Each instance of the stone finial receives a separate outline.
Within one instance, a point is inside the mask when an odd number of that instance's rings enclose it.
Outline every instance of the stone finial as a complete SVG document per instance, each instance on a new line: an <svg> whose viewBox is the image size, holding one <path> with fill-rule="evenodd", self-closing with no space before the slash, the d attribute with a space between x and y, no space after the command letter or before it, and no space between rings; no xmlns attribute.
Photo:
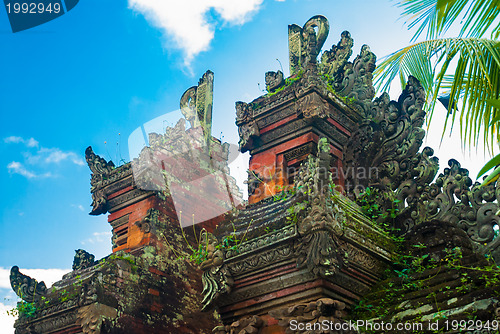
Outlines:
<svg viewBox="0 0 500 334"><path fill-rule="evenodd" d="M327 19L324 16L318 15L311 18L305 23L303 27L293 24L288 26L289 48L290 75L294 75L309 62L316 63L316 59L328 35L329 29L329 24ZM314 28L318 29L317 34Z"/></svg>
<svg viewBox="0 0 500 334"><path fill-rule="evenodd" d="M185 91L180 100L180 108L183 115L189 122L192 128L202 127L207 144L211 134L213 98L213 87L214 73L209 70L200 79L198 85L192 87Z"/></svg>
<svg viewBox="0 0 500 334"><path fill-rule="evenodd" d="M85 156L87 163L89 167L92 172L91 181L92 205L92 211L89 213L92 215L99 215L107 212L107 199L103 191L102 186L108 175L114 169L115 165L111 160L106 163L106 160L99 156L94 153L91 146L88 146L85 152Z"/></svg>
<svg viewBox="0 0 500 334"><path fill-rule="evenodd" d="M12 266L10 273L10 280L11 286L14 291L17 295L19 297L25 301L31 303L39 299L46 294L47 290L46 286L44 282L39 282L35 279L21 273L18 266Z"/></svg>
<svg viewBox="0 0 500 334"><path fill-rule="evenodd" d="M77 249L79 250L75 250L75 254L73 263L72 268L74 270L78 270L85 269L94 265L95 263L95 256L82 249Z"/></svg>

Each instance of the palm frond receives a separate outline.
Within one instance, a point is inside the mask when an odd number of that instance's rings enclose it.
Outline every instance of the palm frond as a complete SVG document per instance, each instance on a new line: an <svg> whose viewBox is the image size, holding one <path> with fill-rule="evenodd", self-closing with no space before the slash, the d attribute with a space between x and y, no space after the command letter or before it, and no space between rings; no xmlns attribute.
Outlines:
<svg viewBox="0 0 500 334"><path fill-rule="evenodd" d="M492 0L404 0L399 3L399 7L403 7L403 15L412 18L408 24L409 28L418 27L412 41L416 40L426 29L428 39L435 39L448 30L451 25L459 20L462 25L459 37L473 37L478 38L484 35L488 29L492 28L492 37L497 39L500 34L500 23L498 20L500 13L500 1Z"/></svg>
<svg viewBox="0 0 500 334"><path fill-rule="evenodd" d="M484 139L490 148L498 141L499 131L498 123L491 124L500 111L486 101L490 99L498 99L500 91L500 45L498 41L474 38L444 38L430 40L413 44L389 55L375 70L376 84L380 89L386 90L395 77L399 76L402 81L406 82L408 76L412 75L420 80L428 96L427 105L429 121L432 117L437 98L445 91L450 95L449 104L451 113L447 116L444 132L448 126L452 126L459 120L462 139L470 144L476 144L483 132ZM436 65L432 66L431 58L437 60ZM452 70L456 61L456 67ZM449 75L453 72L453 78Z"/></svg>

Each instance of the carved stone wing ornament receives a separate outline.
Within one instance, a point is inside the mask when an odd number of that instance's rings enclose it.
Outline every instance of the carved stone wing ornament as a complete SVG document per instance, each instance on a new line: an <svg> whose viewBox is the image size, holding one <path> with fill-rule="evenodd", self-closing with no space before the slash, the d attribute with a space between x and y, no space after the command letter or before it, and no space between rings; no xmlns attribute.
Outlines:
<svg viewBox="0 0 500 334"><path fill-rule="evenodd" d="M10 273L10 280L11 286L14 291L20 298L29 303L31 303L39 299L46 294L47 290L46 286L44 282L39 282L35 279L23 274L19 271L19 267L13 266Z"/></svg>
<svg viewBox="0 0 500 334"><path fill-rule="evenodd" d="M288 26L289 48L290 74L293 75L297 73L307 62L315 62L318 55L328 35L329 29L329 24L327 19L323 16L317 15L308 20L303 27L293 24ZM315 28L318 30L316 34Z"/></svg>

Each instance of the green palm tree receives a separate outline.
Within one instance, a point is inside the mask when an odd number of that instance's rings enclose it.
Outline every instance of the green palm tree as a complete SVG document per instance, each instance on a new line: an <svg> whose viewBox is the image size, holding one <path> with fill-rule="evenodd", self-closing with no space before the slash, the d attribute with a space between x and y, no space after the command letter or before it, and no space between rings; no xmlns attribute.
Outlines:
<svg viewBox="0 0 500 334"><path fill-rule="evenodd" d="M427 40L410 45L387 56L383 62L378 65L375 74L378 87L387 90L392 82L398 75L403 87L409 75L413 75L420 80L428 95L427 107L430 123L436 103L440 101L449 111L442 134L458 120L460 125L460 131L463 142L475 147L481 139L491 151L500 141L500 44L498 40L500 33L500 0L403 0L397 5L403 8L403 16L410 17L409 28L417 27L417 31L411 42L414 42L425 30ZM462 25L459 36L451 38L442 37L449 27L459 19ZM487 163L481 170L478 177L500 164L500 153ZM491 182L500 176L500 167L497 167L485 182ZM488 33L491 38L484 38Z"/></svg>

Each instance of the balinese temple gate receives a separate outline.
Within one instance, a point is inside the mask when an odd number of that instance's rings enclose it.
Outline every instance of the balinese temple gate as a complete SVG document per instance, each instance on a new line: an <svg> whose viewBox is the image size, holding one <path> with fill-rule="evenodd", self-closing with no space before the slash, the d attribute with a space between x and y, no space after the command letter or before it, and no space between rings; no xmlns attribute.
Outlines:
<svg viewBox="0 0 500 334"><path fill-rule="evenodd" d="M152 133L137 159L118 167L95 154L90 146L84 153L91 172L92 215L107 214L112 231L113 253L100 260L83 250L77 250L72 270L50 288L25 275L15 265L11 271L11 285L22 301L17 305L20 315L15 324L16 334L62 333L356 333L373 332L386 333L454 333L470 331L459 326L464 320L477 333L497 333L500 319L500 239L498 235L500 182L480 187L454 159L437 178L438 160L429 146L422 149L425 93L417 79L410 77L397 101L391 101L386 93L376 98L372 80L376 57L365 44L351 62L354 42L349 32L342 32L339 43L320 53L330 29L326 17L316 15L301 26L288 26L290 76L286 79L281 71L265 73L267 93L250 102L236 102L236 123L238 127L240 151L250 153L247 185L249 196L246 203L228 170L229 145L211 136L214 74L208 70L179 100L184 118L161 134ZM366 320L379 326L352 327ZM396 324L410 324L396 329ZM394 328L380 326L390 323Z"/></svg>

